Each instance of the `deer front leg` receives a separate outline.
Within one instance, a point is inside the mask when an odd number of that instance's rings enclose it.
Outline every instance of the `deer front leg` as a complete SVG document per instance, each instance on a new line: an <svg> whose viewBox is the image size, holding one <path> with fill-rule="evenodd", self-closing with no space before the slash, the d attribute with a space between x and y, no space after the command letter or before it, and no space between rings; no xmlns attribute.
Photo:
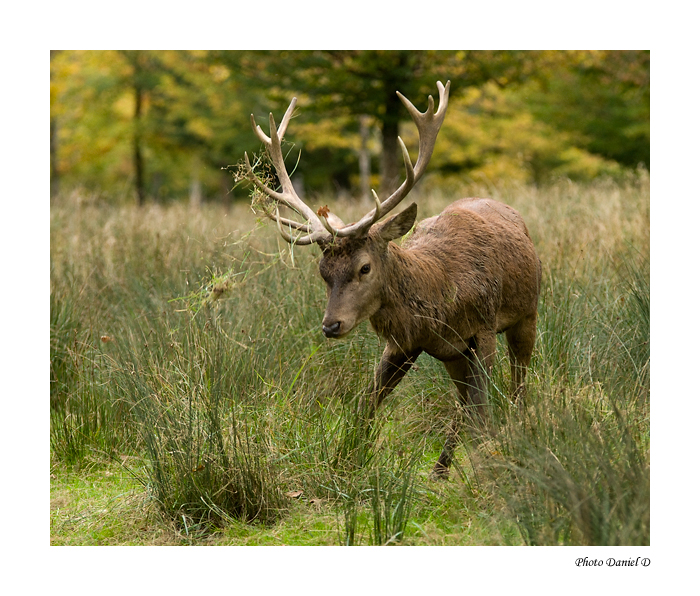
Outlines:
<svg viewBox="0 0 700 596"><path fill-rule="evenodd" d="M372 418L380 404L390 392L394 389L409 370L421 352L421 350L408 354L398 351L386 346L372 383L365 394L360 400L359 410L368 419Z"/></svg>

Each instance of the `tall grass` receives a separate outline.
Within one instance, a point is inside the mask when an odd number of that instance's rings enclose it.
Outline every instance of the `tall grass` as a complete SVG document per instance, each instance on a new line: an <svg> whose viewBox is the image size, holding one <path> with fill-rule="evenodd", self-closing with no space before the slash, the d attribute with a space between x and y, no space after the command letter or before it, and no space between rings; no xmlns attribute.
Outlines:
<svg viewBox="0 0 700 596"><path fill-rule="evenodd" d="M99 205L96 201L64 197L51 207L51 444L53 461L75 465L101 457L138 456L144 463L133 469L161 511L191 535L226 525L232 519L270 524L283 517L291 502L284 494L299 491L327 499L337 511L339 544L422 543L411 530L434 518L436 493L444 498L438 510L468 526L474 520L498 517L517 528L525 544L642 544L649 541L649 252L648 181L643 175L622 184L579 186L564 182L545 189L523 188L474 189L468 194L498 197L522 211L544 265L536 350L528 377L528 405L522 413L508 399L509 371L505 348L499 351L492 382L493 432L482 437L469 434L455 461L454 492L427 479L455 407L454 392L440 364L424 355L388 400L369 432L360 432L354 404L370 382L382 345L365 325L341 343L325 340L319 330L326 294L317 272L318 248L294 249L278 240L272 227L260 228L246 206L207 206L194 212L183 206L134 208ZM452 198L436 193L417 198L423 217L437 212ZM511 542L512 533L488 535L487 543ZM341 206L350 219L361 206Z"/></svg>
<svg viewBox="0 0 700 596"><path fill-rule="evenodd" d="M648 544L650 532L649 425L650 316L648 198L644 188L605 186L584 189L567 184L553 189L560 214L555 226L568 225L567 234L556 234L554 243L545 241L553 220L528 220L543 258L545 277L540 303L537 346L530 378L530 398L525 412L505 411L498 435L484 442L490 450L483 467L492 473L494 484L527 544ZM549 250L569 243L573 248L552 255Z"/></svg>
<svg viewBox="0 0 700 596"><path fill-rule="evenodd" d="M501 495L510 514L516 521L526 544L648 545L650 528L650 508L649 459L645 443L636 436L635 425L608 395L570 396L565 388L559 393L540 399L517 424L507 425L507 432L493 442L493 453L489 459Z"/></svg>

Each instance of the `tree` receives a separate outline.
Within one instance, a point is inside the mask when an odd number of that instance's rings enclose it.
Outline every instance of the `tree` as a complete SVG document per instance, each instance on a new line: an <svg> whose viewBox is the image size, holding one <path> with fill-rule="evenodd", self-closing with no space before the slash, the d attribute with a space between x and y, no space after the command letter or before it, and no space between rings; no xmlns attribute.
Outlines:
<svg viewBox="0 0 700 596"><path fill-rule="evenodd" d="M53 109L50 115L50 194L52 197L57 195L59 191L60 181L60 175L58 167L58 159L57 155L58 151L57 119ZM54 105L54 97L57 92L56 74L53 65L54 58L61 52L57 50L50 50L50 59L51 63L50 74L50 90L51 104Z"/></svg>
<svg viewBox="0 0 700 596"><path fill-rule="evenodd" d="M142 151L142 144L143 128L142 119L144 96L148 90L154 87L154 77L151 68L147 65L148 57L146 53L130 50L132 51L121 51L132 69L129 84L133 91L134 97L133 130L132 136L133 150L133 159L135 178L135 187L139 206L143 205L145 201L144 174L144 167Z"/></svg>

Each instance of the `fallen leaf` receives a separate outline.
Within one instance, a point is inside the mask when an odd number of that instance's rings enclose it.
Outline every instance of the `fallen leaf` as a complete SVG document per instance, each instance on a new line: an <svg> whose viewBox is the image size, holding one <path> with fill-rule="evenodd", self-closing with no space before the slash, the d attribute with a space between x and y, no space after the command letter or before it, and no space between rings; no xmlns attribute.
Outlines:
<svg viewBox="0 0 700 596"><path fill-rule="evenodd" d="M318 209L317 214L322 217L326 218L330 215L330 211L327 205L324 205Z"/></svg>

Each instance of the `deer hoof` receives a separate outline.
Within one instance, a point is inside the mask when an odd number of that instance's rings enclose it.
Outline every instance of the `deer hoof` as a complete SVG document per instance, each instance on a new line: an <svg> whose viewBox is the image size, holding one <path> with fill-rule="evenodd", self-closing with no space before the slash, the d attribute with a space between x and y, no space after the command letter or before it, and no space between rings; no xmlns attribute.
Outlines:
<svg viewBox="0 0 700 596"><path fill-rule="evenodd" d="M434 467L431 473L431 479L436 480L449 480L449 469L450 468L439 462L437 462Z"/></svg>

